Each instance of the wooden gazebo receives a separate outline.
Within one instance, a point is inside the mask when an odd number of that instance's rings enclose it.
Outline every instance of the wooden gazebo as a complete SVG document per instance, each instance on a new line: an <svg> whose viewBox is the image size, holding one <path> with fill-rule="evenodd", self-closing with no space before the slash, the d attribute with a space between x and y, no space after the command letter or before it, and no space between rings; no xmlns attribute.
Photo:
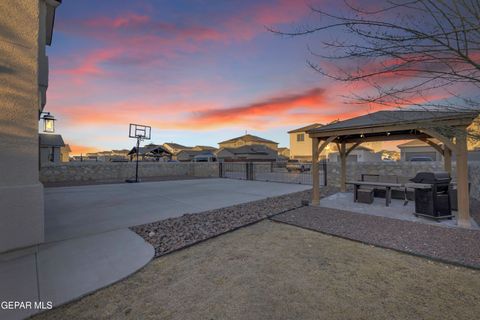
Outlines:
<svg viewBox="0 0 480 320"><path fill-rule="evenodd" d="M470 227L468 179L467 142L467 127L471 125L474 119L478 116L478 112L454 112L392 110L394 111L382 111L334 123L307 131L312 140L312 175L313 186L312 205L320 204L319 191L320 186L319 175L319 155L329 143L336 143L338 147L341 165L340 180L341 191L346 191L346 159L350 152L364 142L418 139L427 143L440 152L444 157L444 164L445 170L451 173L452 169L452 152L456 153L456 165L458 196L458 226ZM433 138L443 143L443 147L434 142Z"/></svg>

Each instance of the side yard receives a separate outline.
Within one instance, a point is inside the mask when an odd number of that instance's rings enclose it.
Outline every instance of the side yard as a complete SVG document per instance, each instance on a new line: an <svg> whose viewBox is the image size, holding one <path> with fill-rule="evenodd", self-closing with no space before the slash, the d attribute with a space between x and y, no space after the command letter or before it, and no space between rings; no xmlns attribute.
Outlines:
<svg viewBox="0 0 480 320"><path fill-rule="evenodd" d="M156 259L136 274L118 283L77 301L33 318L36 319L320 319L477 319L480 312L480 272L435 262L405 254L366 245L279 223L266 220L251 226Z"/></svg>

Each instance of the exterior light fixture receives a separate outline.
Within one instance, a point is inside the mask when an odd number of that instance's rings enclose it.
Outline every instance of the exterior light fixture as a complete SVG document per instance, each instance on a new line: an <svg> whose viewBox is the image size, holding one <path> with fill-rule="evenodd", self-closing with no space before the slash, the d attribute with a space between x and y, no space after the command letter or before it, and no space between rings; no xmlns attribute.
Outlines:
<svg viewBox="0 0 480 320"><path fill-rule="evenodd" d="M389 135L392 133L388 132L386 134L387 136L391 136Z"/></svg>
<svg viewBox="0 0 480 320"><path fill-rule="evenodd" d="M55 122L56 120L53 115L52 116L49 112L45 112L42 118L43 122L44 122L43 131L43 132L48 133L54 133L55 131Z"/></svg>
<svg viewBox="0 0 480 320"><path fill-rule="evenodd" d="M360 137L363 138L365 137L364 134L361 134Z"/></svg>

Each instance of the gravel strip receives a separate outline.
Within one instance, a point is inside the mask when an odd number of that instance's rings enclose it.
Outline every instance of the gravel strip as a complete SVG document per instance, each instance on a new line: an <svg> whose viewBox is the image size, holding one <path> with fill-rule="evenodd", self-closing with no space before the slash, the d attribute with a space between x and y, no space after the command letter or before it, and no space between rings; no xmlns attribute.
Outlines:
<svg viewBox="0 0 480 320"><path fill-rule="evenodd" d="M141 236L155 248L155 258L170 252L189 246L196 243L256 222L280 213L297 208L302 206L302 200L311 200L311 190L306 191L298 192L241 204L228 207L191 214L187 213L180 217L167 219L152 223L137 226L130 228L135 232ZM321 189L321 197L337 192L332 188L325 187Z"/></svg>
<svg viewBox="0 0 480 320"><path fill-rule="evenodd" d="M480 231L457 228L450 228L389 218L354 213L335 209L314 207L303 207L271 218L272 220L285 223L378 246L389 248L446 262L480 269Z"/></svg>

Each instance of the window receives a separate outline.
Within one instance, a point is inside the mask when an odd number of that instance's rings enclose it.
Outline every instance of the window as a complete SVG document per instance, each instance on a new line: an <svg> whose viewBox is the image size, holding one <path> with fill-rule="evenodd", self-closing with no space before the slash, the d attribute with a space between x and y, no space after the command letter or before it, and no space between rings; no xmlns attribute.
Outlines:
<svg viewBox="0 0 480 320"><path fill-rule="evenodd" d="M304 135L302 132L301 134L297 134L297 142L303 142L304 140Z"/></svg>

